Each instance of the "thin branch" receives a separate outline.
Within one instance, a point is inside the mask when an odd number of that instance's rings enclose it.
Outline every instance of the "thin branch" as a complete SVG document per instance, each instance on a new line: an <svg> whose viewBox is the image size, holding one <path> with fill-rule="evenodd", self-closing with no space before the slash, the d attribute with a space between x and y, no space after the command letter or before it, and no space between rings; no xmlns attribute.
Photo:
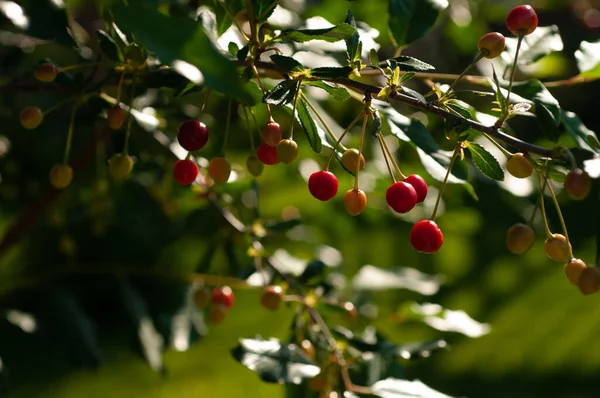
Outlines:
<svg viewBox="0 0 600 398"><path fill-rule="evenodd" d="M502 141L523 152L534 153L546 157L553 157L553 150L534 145L504 133L497 126L487 126L473 120L459 117L473 129L487 134ZM399 92L392 92L389 97L417 109L440 116L445 119L449 117L458 117L430 102L422 102L418 99ZM325 79L325 80L368 94L375 96L381 91L382 87L345 78L338 78L334 79ZM256 61L255 66L264 69L272 70L285 75L287 72L273 63Z"/></svg>

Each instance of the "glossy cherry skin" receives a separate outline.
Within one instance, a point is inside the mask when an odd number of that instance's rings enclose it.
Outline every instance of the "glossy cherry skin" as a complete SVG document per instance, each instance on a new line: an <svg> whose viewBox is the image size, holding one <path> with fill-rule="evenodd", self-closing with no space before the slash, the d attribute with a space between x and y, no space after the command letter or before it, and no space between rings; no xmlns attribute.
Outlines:
<svg viewBox="0 0 600 398"><path fill-rule="evenodd" d="M417 202L417 193L414 187L410 184L404 181L400 181L390 185L386 192L386 200L389 206L395 211L402 214L406 213L412 209L413 209Z"/></svg>
<svg viewBox="0 0 600 398"><path fill-rule="evenodd" d="M221 305L229 309L233 307L235 301L235 297L232 289L228 286L224 286L220 287L215 287L212 292L212 305Z"/></svg>
<svg viewBox="0 0 600 398"><path fill-rule="evenodd" d="M309 177L308 184L309 190L312 196L319 200L323 201L327 201L333 198L337 194L338 188L338 180L336 176L332 173L327 170L323 170L314 173Z"/></svg>
<svg viewBox="0 0 600 398"><path fill-rule="evenodd" d="M504 51L505 47L505 37L501 33L495 32L490 32L481 37L478 43L478 49L483 53L485 58L492 59L497 57Z"/></svg>
<svg viewBox="0 0 600 398"><path fill-rule="evenodd" d="M189 159L182 160L178 160L175 164L174 169L174 177L177 182L181 185L189 185L193 183L196 179L199 172L197 164L193 161Z"/></svg>
<svg viewBox="0 0 600 398"><path fill-rule="evenodd" d="M410 240L411 244L416 251L424 253L433 253L438 251L441 247L443 243L443 235L440 229L434 221L428 220L423 220L416 223L411 230L410 235Z"/></svg>
<svg viewBox="0 0 600 398"><path fill-rule="evenodd" d="M208 129L205 124L197 120L187 120L180 125L177 137L179 143L186 151L193 152L202 149L206 145L209 136Z"/></svg>
<svg viewBox="0 0 600 398"><path fill-rule="evenodd" d="M264 141L259 144L256 151L256 155L261 162L266 165L275 165L281 162L280 161L276 146L270 146Z"/></svg>
<svg viewBox="0 0 600 398"><path fill-rule="evenodd" d="M522 5L514 8L508 14L506 21L506 26L510 32L517 36L521 34L528 35L532 33L538 27L538 17L533 7L529 5Z"/></svg>
<svg viewBox="0 0 600 398"><path fill-rule="evenodd" d="M417 194L417 203L420 203L424 201L426 197L428 192L428 188L427 184L423 178L416 174L407 176L404 182L408 183L413 186Z"/></svg>

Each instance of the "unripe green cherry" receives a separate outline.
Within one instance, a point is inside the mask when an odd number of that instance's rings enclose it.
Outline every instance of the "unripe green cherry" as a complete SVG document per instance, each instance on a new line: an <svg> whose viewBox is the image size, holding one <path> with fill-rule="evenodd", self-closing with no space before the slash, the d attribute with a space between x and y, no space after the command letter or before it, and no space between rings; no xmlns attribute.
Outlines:
<svg viewBox="0 0 600 398"><path fill-rule="evenodd" d="M255 156L252 155L247 158L246 162L246 166L248 171L252 176L257 177L261 175L262 173L264 168L264 164Z"/></svg>
<svg viewBox="0 0 600 398"><path fill-rule="evenodd" d="M495 32L490 32L481 37L478 43L478 47L479 51L483 53L485 58L491 59L495 58L501 54L505 47L505 37L501 33Z"/></svg>
<svg viewBox="0 0 600 398"><path fill-rule="evenodd" d="M544 250L549 258L557 262L567 262L570 258L570 244L568 244L565 236L561 234L553 234L552 237L546 239L544 245Z"/></svg>
<svg viewBox="0 0 600 398"><path fill-rule="evenodd" d="M514 254L521 254L527 251L533 244L535 237L535 233L532 227L528 225L522 223L518 223L509 228L506 237L506 244L510 252Z"/></svg>
<svg viewBox="0 0 600 398"><path fill-rule="evenodd" d="M112 156L108 161L109 167L109 172L112 178L117 181L121 181L128 177L131 174L133 166L133 159L129 156L122 153L117 153Z"/></svg>
<svg viewBox="0 0 600 398"><path fill-rule="evenodd" d="M40 107L30 106L23 109L20 113L20 123L24 128L29 129L34 129L38 127L42 122L44 117Z"/></svg>
<svg viewBox="0 0 600 398"><path fill-rule="evenodd" d="M111 107L107 112L107 118L109 127L114 130L120 130L123 125L125 121L127 113L118 105Z"/></svg>
<svg viewBox="0 0 600 398"><path fill-rule="evenodd" d="M589 194L591 189L591 180L588 174L584 171L580 169L575 169L567 174L566 179L565 177L564 187L567 193L572 199L577 200L582 200L586 198Z"/></svg>
<svg viewBox="0 0 600 398"><path fill-rule="evenodd" d="M273 311L277 310L281 303L283 296L283 289L279 286L273 285L265 288L260 298L260 302L262 306L266 309Z"/></svg>
<svg viewBox="0 0 600 398"><path fill-rule="evenodd" d="M589 295L598 292L600 289L600 269L596 266L586 267L586 268L582 270L578 281L578 286L581 293L585 295Z"/></svg>
<svg viewBox="0 0 600 398"><path fill-rule="evenodd" d="M356 172L359 160L359 150L354 148L348 148L343 154L341 158L341 162L345 169L353 173ZM360 153L360 165L359 171L363 170L365 166L365 160L364 156Z"/></svg>
<svg viewBox="0 0 600 398"><path fill-rule="evenodd" d="M37 67L34 73L34 77L39 81L44 82L50 82L54 81L59 71L56 65L49 63L43 63Z"/></svg>
<svg viewBox="0 0 600 398"><path fill-rule="evenodd" d="M512 175L517 178L526 178L532 175L534 170L533 166L523 153L514 153L508 160L506 166L507 171Z"/></svg>
<svg viewBox="0 0 600 398"><path fill-rule="evenodd" d="M209 173L215 183L220 184L226 183L230 177L231 171L231 165L227 159L223 157L216 157L210 160L209 167Z"/></svg>
<svg viewBox="0 0 600 398"><path fill-rule="evenodd" d="M288 164L292 162L297 158L298 152L298 146L296 142L291 139L285 139L281 140L277 146L277 153L280 160L284 163Z"/></svg>
<svg viewBox="0 0 600 398"><path fill-rule="evenodd" d="M49 174L50 182L53 187L57 189L63 189L69 186L72 180L73 174L73 170L69 165L63 164L57 164L52 167Z"/></svg>
<svg viewBox="0 0 600 398"><path fill-rule="evenodd" d="M566 276L570 283L578 287L580 277L582 272L587 266L585 262L579 259L572 258L565 266L564 271Z"/></svg>

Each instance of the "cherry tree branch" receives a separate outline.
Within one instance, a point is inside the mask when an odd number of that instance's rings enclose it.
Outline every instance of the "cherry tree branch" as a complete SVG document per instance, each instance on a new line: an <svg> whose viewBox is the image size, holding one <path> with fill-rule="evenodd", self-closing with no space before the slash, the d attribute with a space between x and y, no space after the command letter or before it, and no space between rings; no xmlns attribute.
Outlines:
<svg viewBox="0 0 600 398"><path fill-rule="evenodd" d="M522 152L529 153L534 153L546 157L553 157L553 150L545 148L526 142L502 132L497 126L487 126L474 120L468 119L454 114L438 106L431 102L424 102L414 97L398 92L392 92L389 97L399 102L401 102L413 108L439 116L445 119L452 117L461 119L473 129L487 134L492 137L502 141L516 149ZM333 79L323 79L331 82L376 97L383 87L354 80L347 78L337 78ZM283 76L287 76L287 72L278 66L272 63L260 61L255 61L256 67L267 70L271 70L279 73Z"/></svg>

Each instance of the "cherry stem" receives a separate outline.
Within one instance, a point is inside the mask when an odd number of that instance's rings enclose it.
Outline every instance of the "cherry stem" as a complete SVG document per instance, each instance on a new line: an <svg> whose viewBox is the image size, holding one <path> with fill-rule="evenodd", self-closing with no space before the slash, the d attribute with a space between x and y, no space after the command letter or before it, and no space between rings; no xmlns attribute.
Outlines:
<svg viewBox="0 0 600 398"><path fill-rule="evenodd" d="M224 140L221 151L221 156L224 156L230 129L231 112L232 108L232 101L231 98L228 102L228 108L226 126L224 137Z"/></svg>
<svg viewBox="0 0 600 398"><path fill-rule="evenodd" d="M378 134L377 136L379 143L384 159L387 168L390 176L394 184L396 181L396 179L394 175L388 160L386 152L383 145L383 138L381 134Z"/></svg>
<svg viewBox="0 0 600 398"><path fill-rule="evenodd" d="M63 162L66 166L68 163L69 157L72 144L72 140L74 133L75 117L78 109L77 105L73 107L71 114L70 122L68 128L68 132L63 159Z"/></svg>
<svg viewBox="0 0 600 398"><path fill-rule="evenodd" d="M572 247L570 242L566 225L561 209L553 189L550 183L547 183L548 189L550 193L560 221L564 236L565 236L566 242L569 252L570 258L574 258ZM547 182L547 177L545 179Z"/></svg>
<svg viewBox="0 0 600 398"><path fill-rule="evenodd" d="M58 72L63 72L76 69L88 67L92 67L101 65L101 62L93 62L95 63L78 64L70 65L58 68Z"/></svg>
<svg viewBox="0 0 600 398"><path fill-rule="evenodd" d="M431 218L432 221L435 221L440 202L442 197L450 174L456 160L461 150L462 143L458 142L455 147L445 176L439 191Z"/></svg>
<svg viewBox="0 0 600 398"><path fill-rule="evenodd" d="M552 233L549 227L545 208L544 195L545 189L547 185L547 179L544 179L544 183L542 186L542 177L538 172L538 185L540 192L540 205L543 222L547 238L551 238L553 234Z"/></svg>
<svg viewBox="0 0 600 398"><path fill-rule="evenodd" d="M133 103L135 92L136 85L135 82L132 84L132 88L130 94L130 105L128 108L128 118L126 131L125 138L123 153L128 156L130 136L131 134L133 116L132 115L133 107Z"/></svg>
<svg viewBox="0 0 600 398"><path fill-rule="evenodd" d="M45 116L50 113L67 104L77 99L79 97L77 96L73 96L61 101L47 109L41 113Z"/></svg>
<svg viewBox="0 0 600 398"><path fill-rule="evenodd" d="M486 133L481 133L497 148L508 158L512 157L512 155L508 150L503 147L493 138Z"/></svg>
<svg viewBox="0 0 600 398"><path fill-rule="evenodd" d="M251 127L250 126L250 119L248 115L248 112L245 106L244 105L242 109L243 109L246 121L248 133L249 133L249 137L251 146L252 153L256 152L255 151L255 145L254 138Z"/></svg>
<svg viewBox="0 0 600 398"><path fill-rule="evenodd" d="M297 103L298 102L301 90L301 86L302 82L298 81L295 95L292 110L292 117L290 130L289 139L293 139L294 128L295 124L295 117L296 113Z"/></svg>
<svg viewBox="0 0 600 398"><path fill-rule="evenodd" d="M364 110L359 113L359 114L350 124L341 135L335 144L332 148L332 151L327 160L324 170L328 170L332 159L338 146L341 142L344 137L347 133L360 119L364 115L365 111Z"/></svg>
<svg viewBox="0 0 600 398"><path fill-rule="evenodd" d="M121 101L121 96L123 83L124 81L125 71L123 71L120 76L117 88L117 95L116 99L117 105L119 105Z"/></svg>
<svg viewBox="0 0 600 398"><path fill-rule="evenodd" d="M524 36L521 32L518 37L517 48L516 47L515 57L512 64L511 73L506 101L506 107L501 118L502 121L506 120L509 112L508 110L510 105L510 97L516 72L519 53Z"/></svg>
<svg viewBox="0 0 600 398"><path fill-rule="evenodd" d="M325 129L328 134L333 140L334 144L338 140L334 133L331 130L320 114L317 110L309 100L303 93L299 93L304 101L309 107L313 112L319 120L322 125Z"/></svg>
<svg viewBox="0 0 600 398"><path fill-rule="evenodd" d="M251 59L249 63L257 80L263 96L267 93L264 87L259 73L253 60ZM265 103L265 107L267 111L269 121L273 121L272 115L270 107L268 103Z"/></svg>
<svg viewBox="0 0 600 398"><path fill-rule="evenodd" d="M359 187L359 177L362 152L364 141L365 134L368 118L367 112L363 112L364 116L363 117L363 122L360 139L359 148L359 152L357 166L355 172L354 191L358 191Z"/></svg>
<svg viewBox="0 0 600 398"><path fill-rule="evenodd" d="M244 32L242 28L240 26L238 22L233 15L227 6L224 0L218 0L218 1L222 6L234 25L235 25L241 36L242 36L245 41L250 42L250 40Z"/></svg>
<svg viewBox="0 0 600 398"><path fill-rule="evenodd" d="M252 44L259 45L257 27L257 22L255 18L253 5L251 0L246 0L245 3L246 7L246 11L249 21L251 31L251 35L250 40Z"/></svg>
<svg viewBox="0 0 600 398"><path fill-rule="evenodd" d="M206 93L203 101L201 107L198 118L199 120L202 115L203 115L204 111L210 95L212 91L209 88Z"/></svg>
<svg viewBox="0 0 600 398"><path fill-rule="evenodd" d="M406 177L401 171L392 154L387 143L383 137L382 139L382 143L389 158L389 159L398 175L399 180L403 180L407 178Z"/></svg>
<svg viewBox="0 0 600 398"><path fill-rule="evenodd" d="M459 83L466 74L486 55L484 52L480 52L476 58L467 66L459 76L455 79L446 92L438 101L441 101L447 97L455 86Z"/></svg>

